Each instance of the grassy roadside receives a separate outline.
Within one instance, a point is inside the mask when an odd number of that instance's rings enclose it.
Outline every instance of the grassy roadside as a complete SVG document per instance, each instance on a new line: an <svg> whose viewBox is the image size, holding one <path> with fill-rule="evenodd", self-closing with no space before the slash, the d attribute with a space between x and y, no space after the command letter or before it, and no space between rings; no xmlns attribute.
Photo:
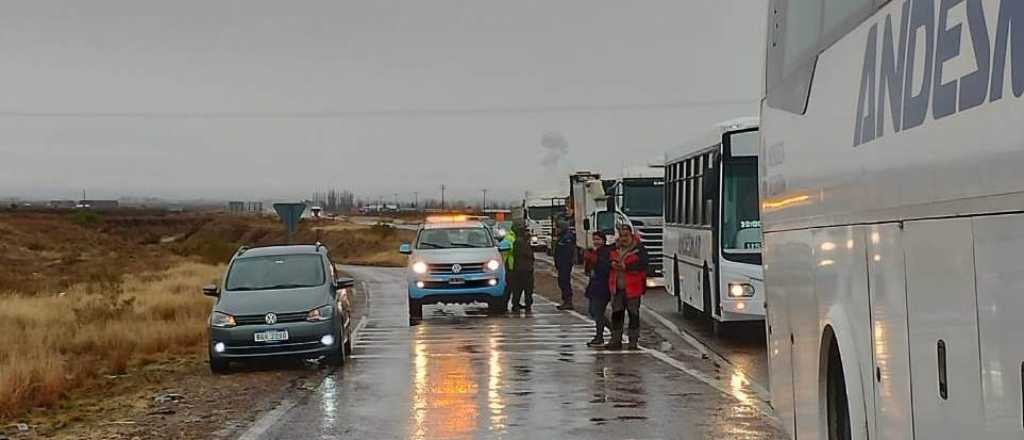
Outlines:
<svg viewBox="0 0 1024 440"><path fill-rule="evenodd" d="M85 219L49 213L33 213L29 215L0 215L0 266L11 268L0 273L0 439L15 421L39 421L40 426L73 423L88 426L90 418L102 417L109 405L123 405L129 395L185 378L219 387L225 383L207 374L205 369L206 323L212 300L199 294L202 285L219 282L225 263L241 244L259 245L285 242L283 229L274 219L225 216L174 216L116 217L110 213ZM301 243L323 242L330 247L338 263L391 266L405 265L405 257L396 252L400 243L413 240L414 232L380 225L368 226L329 221L303 222L294 241ZM274 385L262 383L258 373L228 380L244 390ZM78 407L88 401L91 409L83 413ZM300 373L293 371L283 375L290 378Z"/></svg>
<svg viewBox="0 0 1024 440"><path fill-rule="evenodd" d="M201 286L217 281L224 267L197 263L183 263L165 271L149 274L127 276L121 281L71 286L63 295L10 296L3 299L0 309L0 397L0 419L13 417L33 408L52 406L74 391L88 389L98 384L104 376L123 375L128 369L171 357L194 353L203 347L206 336L205 322L212 301L197 294Z"/></svg>

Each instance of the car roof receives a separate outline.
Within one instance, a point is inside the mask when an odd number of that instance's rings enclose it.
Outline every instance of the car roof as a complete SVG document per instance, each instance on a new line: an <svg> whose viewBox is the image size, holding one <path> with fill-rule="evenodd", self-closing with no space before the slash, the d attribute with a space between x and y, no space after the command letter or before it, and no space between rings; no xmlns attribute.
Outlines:
<svg viewBox="0 0 1024 440"><path fill-rule="evenodd" d="M482 228L486 226L480 221L460 221L458 222L448 222L426 223L421 227L424 229L444 229L467 228Z"/></svg>
<svg viewBox="0 0 1024 440"><path fill-rule="evenodd" d="M291 255L317 255L321 254L321 250L326 250L326 247L322 245L274 245L272 246L256 247L246 249L239 254L237 254L237 258L262 257L268 256Z"/></svg>

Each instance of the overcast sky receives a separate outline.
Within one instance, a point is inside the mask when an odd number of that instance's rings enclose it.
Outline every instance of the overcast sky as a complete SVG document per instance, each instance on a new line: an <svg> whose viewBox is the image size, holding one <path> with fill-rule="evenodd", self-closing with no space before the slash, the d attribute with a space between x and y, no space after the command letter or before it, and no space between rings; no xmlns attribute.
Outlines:
<svg viewBox="0 0 1024 440"><path fill-rule="evenodd" d="M764 0L342 0L320 1L240 0L19 0L7 0L0 21L0 197L74 197L85 187L93 198L127 195L175 197L273 198L309 195L315 188L347 188L367 196L400 192L403 198L435 196L443 182L455 197L478 197L480 188L489 188L491 197L511 199L528 189L565 188L569 169L589 169L615 175L624 166L659 159L668 148L724 119L756 114L763 58ZM548 151L540 144L544 133L561 133L569 152L555 164L542 165Z"/></svg>

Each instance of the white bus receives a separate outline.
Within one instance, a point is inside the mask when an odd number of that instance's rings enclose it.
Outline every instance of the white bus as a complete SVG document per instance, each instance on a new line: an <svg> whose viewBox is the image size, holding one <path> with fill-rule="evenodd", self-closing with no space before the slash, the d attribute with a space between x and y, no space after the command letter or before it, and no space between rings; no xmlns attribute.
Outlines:
<svg viewBox="0 0 1024 440"><path fill-rule="evenodd" d="M764 319L764 294L761 264L761 227L759 213L757 152L760 141L757 118L743 118L719 124L709 133L683 145L665 156L665 212L663 264L666 277L666 289L677 298L680 309L688 318L701 313L712 320L716 334L721 333L726 323L741 321L758 321Z"/></svg>
<svg viewBox="0 0 1024 440"><path fill-rule="evenodd" d="M762 218L764 229L772 403L795 439L870 439L975 440L1024 438L1022 379L1024 371L1024 122L1024 0L771 0L768 25L765 94L762 104Z"/></svg>

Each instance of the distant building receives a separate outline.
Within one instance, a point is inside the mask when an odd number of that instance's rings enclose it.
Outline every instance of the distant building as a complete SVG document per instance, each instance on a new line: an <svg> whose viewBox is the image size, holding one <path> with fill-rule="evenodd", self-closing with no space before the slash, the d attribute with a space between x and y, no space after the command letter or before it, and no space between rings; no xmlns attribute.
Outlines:
<svg viewBox="0 0 1024 440"><path fill-rule="evenodd" d="M119 201L115 200L81 200L77 206L77 207L81 208L96 209L117 209L119 206Z"/></svg>
<svg viewBox="0 0 1024 440"><path fill-rule="evenodd" d="M263 213L263 203L256 201L228 201L228 211L233 214L244 215L258 215Z"/></svg>
<svg viewBox="0 0 1024 440"><path fill-rule="evenodd" d="M74 209L77 204L74 200L53 200L49 202L48 206L53 209Z"/></svg>

